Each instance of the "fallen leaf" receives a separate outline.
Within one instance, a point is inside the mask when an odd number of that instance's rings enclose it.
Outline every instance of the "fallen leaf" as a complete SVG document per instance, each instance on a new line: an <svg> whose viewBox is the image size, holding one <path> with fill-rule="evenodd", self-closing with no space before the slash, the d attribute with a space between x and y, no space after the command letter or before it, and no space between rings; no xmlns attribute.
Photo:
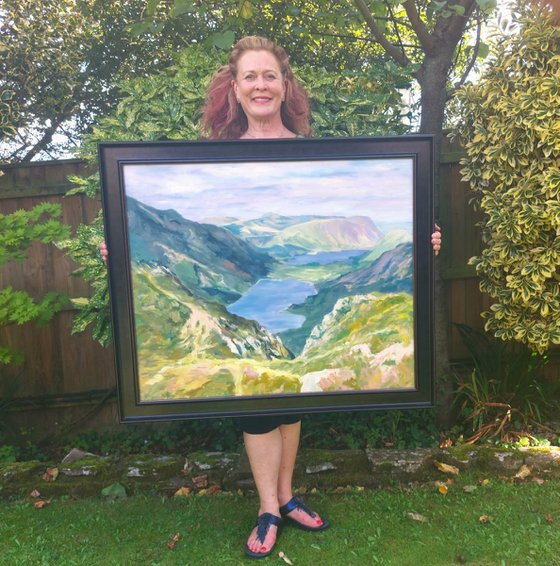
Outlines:
<svg viewBox="0 0 560 566"><path fill-rule="evenodd" d="M206 491L206 495L208 496L212 496L220 492L221 491L221 487L219 485L215 484L212 484Z"/></svg>
<svg viewBox="0 0 560 566"><path fill-rule="evenodd" d="M293 566L293 562L286 556L284 552L280 551L278 554L279 557L287 564L291 566Z"/></svg>
<svg viewBox="0 0 560 566"><path fill-rule="evenodd" d="M433 462L436 467L441 471L444 473L447 473L457 475L459 474L459 470L457 467L437 461L434 460Z"/></svg>
<svg viewBox="0 0 560 566"><path fill-rule="evenodd" d="M446 495L448 491L448 488L446 484L440 483L437 486L439 494Z"/></svg>
<svg viewBox="0 0 560 566"><path fill-rule="evenodd" d="M442 440L439 444L439 448L447 448L453 446L453 441L450 439L444 439L446 440Z"/></svg>
<svg viewBox="0 0 560 566"><path fill-rule="evenodd" d="M463 491L464 491L467 493L472 493L477 490L477 486L473 485L467 485L463 487Z"/></svg>
<svg viewBox="0 0 560 566"><path fill-rule="evenodd" d="M553 521L554 520L552 515L550 514L545 514L544 517L547 522L551 524Z"/></svg>
<svg viewBox="0 0 560 566"><path fill-rule="evenodd" d="M29 495L30 497L35 499L40 497L40 493L39 491L35 489Z"/></svg>
<svg viewBox="0 0 560 566"><path fill-rule="evenodd" d="M546 481L541 478L537 477L533 477L531 480L532 482L537 484L540 485L544 484L545 482Z"/></svg>
<svg viewBox="0 0 560 566"><path fill-rule="evenodd" d="M519 480L523 480L532 475L532 467L529 466L525 464L523 464L515 475L514 478Z"/></svg>
<svg viewBox="0 0 560 566"><path fill-rule="evenodd" d="M184 486L180 488L175 492L174 497L189 496L191 492L190 488Z"/></svg>
<svg viewBox="0 0 560 566"><path fill-rule="evenodd" d="M176 546L180 539L180 533L176 533L170 540L167 544L167 547L171 550L175 549Z"/></svg>
<svg viewBox="0 0 560 566"><path fill-rule="evenodd" d="M421 522L428 522L428 519L424 516L420 514L416 513L409 512L407 515L410 519Z"/></svg>
<svg viewBox="0 0 560 566"><path fill-rule="evenodd" d="M479 517L479 522L482 524L486 524L490 523L493 519L494 518L488 515L483 515Z"/></svg>
<svg viewBox="0 0 560 566"><path fill-rule="evenodd" d="M37 509L41 509L46 506L50 504L50 500L45 500L39 499L34 503L34 507Z"/></svg>
<svg viewBox="0 0 560 566"><path fill-rule="evenodd" d="M490 484L490 480L488 479L483 479L479 481L479 484L482 486L486 486Z"/></svg>
<svg viewBox="0 0 560 566"><path fill-rule="evenodd" d="M56 480L58 476L59 472L58 468L54 467L55 468L47 468L46 472L42 475L43 480L50 482L52 482Z"/></svg>

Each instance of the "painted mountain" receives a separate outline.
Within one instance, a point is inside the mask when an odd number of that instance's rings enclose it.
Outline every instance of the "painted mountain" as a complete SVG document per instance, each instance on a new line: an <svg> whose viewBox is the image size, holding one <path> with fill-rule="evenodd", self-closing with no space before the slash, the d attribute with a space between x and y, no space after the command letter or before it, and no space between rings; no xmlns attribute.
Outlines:
<svg viewBox="0 0 560 566"><path fill-rule="evenodd" d="M325 391L412 387L414 376L412 281L412 246L409 232L400 230L384 234L368 216L265 215L247 221L232 217L208 218L203 222L188 220L173 210L159 210L129 197L127 201L141 398L147 400Z"/></svg>
<svg viewBox="0 0 560 566"><path fill-rule="evenodd" d="M184 218L173 210L161 211L128 197L127 202L128 224L132 262L145 263L167 268L195 295L205 298L210 298L226 303L236 299L261 277L265 277L275 262L271 256L255 248L249 243L235 236L229 231L217 226L193 222Z"/></svg>
<svg viewBox="0 0 560 566"><path fill-rule="evenodd" d="M382 237L381 233L370 218L357 216L348 218L327 218L317 219L291 226L283 230L275 236L267 243L267 247L291 245L311 251L340 251L356 249L362 250L371 248Z"/></svg>

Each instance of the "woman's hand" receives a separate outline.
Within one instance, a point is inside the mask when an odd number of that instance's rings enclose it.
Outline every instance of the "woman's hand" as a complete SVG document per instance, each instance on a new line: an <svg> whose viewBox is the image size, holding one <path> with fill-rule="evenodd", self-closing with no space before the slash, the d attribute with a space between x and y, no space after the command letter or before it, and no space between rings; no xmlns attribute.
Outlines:
<svg viewBox="0 0 560 566"><path fill-rule="evenodd" d="M105 241L104 241L99 244L99 248L102 260L105 264L107 262L108 254L108 249Z"/></svg>
<svg viewBox="0 0 560 566"><path fill-rule="evenodd" d="M431 236L431 241L434 253L437 257L441 248L441 229L439 225L435 224L434 227L434 231Z"/></svg>

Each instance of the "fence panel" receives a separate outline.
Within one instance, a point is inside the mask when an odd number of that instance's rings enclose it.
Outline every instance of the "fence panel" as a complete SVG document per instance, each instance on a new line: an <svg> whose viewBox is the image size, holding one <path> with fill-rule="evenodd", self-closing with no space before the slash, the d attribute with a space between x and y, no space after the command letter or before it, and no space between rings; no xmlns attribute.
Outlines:
<svg viewBox="0 0 560 566"><path fill-rule="evenodd" d="M0 399L15 381L20 385L14 395L25 410L25 422L73 422L77 415L89 415L89 427L117 422L114 398L108 403L106 398L115 385L115 372L112 348L103 348L92 339L88 331L80 335L71 335L71 323L74 310L70 307L57 315L46 328L39 328L33 324L0 328L0 343L21 349L27 359L22 367L0 367ZM450 360L456 362L468 356L453 323L464 323L478 329L484 327L480 314L490 306L489 298L480 293L474 269L467 264L469 258L481 250L480 233L475 224L481 219L469 204L470 194L468 184L461 182L459 158L463 155L457 146L446 144L441 161L439 190L440 204L439 217L443 230L444 243L438 266L445 283L445 297L435 297L446 302ZM62 204L62 220L75 228L82 222L90 222L99 210L100 202L83 196L64 197L70 186L67 176L87 173L85 163L77 160L3 166L4 176L0 176L0 211L6 214L21 208L28 209L45 200ZM38 297L49 291L59 291L73 297L87 296L90 290L83 280L72 275L76 266L55 247L35 243L30 250L28 259L21 263L10 262L0 272L0 289L9 285ZM560 375L560 363L556 360L547 371L555 379Z"/></svg>

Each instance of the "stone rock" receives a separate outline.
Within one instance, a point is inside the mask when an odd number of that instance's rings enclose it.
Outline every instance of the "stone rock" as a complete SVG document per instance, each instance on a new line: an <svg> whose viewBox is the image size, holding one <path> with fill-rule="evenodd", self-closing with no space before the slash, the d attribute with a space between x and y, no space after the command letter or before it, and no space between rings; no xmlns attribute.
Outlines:
<svg viewBox="0 0 560 566"><path fill-rule="evenodd" d="M66 476L74 477L93 476L97 475L97 470L95 466L83 466L78 468L62 468L61 473Z"/></svg>
<svg viewBox="0 0 560 566"><path fill-rule="evenodd" d="M335 470L337 469L335 465L331 462L326 462L317 465L311 466L307 466L306 469L306 473L309 474L314 474L319 473L330 470Z"/></svg>
<svg viewBox="0 0 560 566"><path fill-rule="evenodd" d="M408 483L416 481L428 481L437 478L437 471L433 466L432 461L435 457L436 451L432 449L399 450L393 449L371 449L367 448L366 453L371 469L372 479L373 485L383 486L389 485L392 483Z"/></svg>
<svg viewBox="0 0 560 566"><path fill-rule="evenodd" d="M127 474L127 477L142 477L146 474L142 473L138 467L129 467Z"/></svg>

